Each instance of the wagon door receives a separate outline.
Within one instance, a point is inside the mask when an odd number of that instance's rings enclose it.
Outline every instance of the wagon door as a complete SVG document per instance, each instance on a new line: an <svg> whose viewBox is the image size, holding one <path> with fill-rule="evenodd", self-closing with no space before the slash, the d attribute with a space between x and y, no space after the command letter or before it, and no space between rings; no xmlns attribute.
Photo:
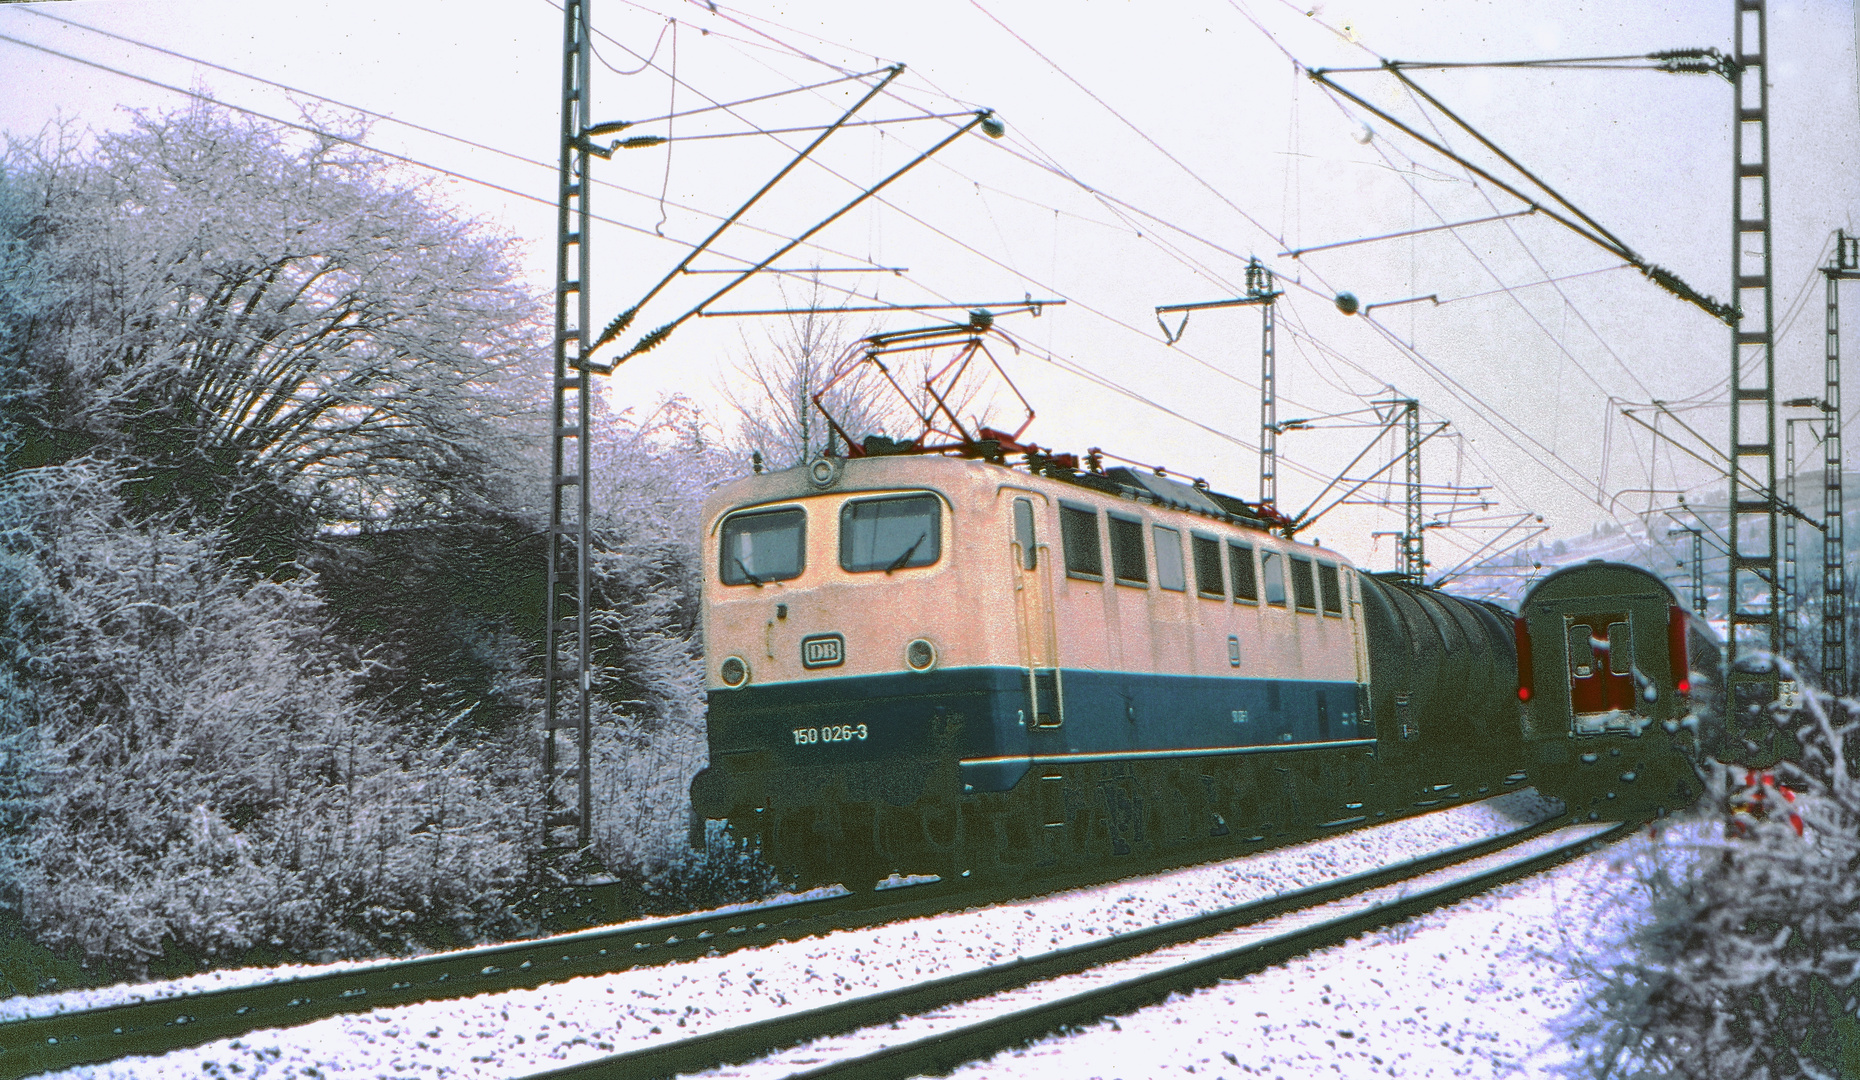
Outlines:
<svg viewBox="0 0 1860 1080"><path fill-rule="evenodd" d="M1032 727L1056 727L1063 719L1062 688L1058 670L1057 644L1049 549L1038 535L1035 498L1044 507L1045 497L1008 491L1001 494L1010 500L1011 531L1008 545L1014 585L1019 662L1025 674L1028 699L1027 715Z"/></svg>
<svg viewBox="0 0 1860 1080"><path fill-rule="evenodd" d="M1612 716L1619 725L1635 710L1638 696L1635 691L1633 643L1630 613L1566 615L1564 619L1571 713L1576 730L1599 730Z"/></svg>

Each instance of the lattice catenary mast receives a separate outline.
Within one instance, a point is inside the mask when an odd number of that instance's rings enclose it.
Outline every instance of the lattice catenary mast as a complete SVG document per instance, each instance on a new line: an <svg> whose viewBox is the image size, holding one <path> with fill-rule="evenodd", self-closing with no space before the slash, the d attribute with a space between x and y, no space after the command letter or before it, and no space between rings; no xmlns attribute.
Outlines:
<svg viewBox="0 0 1860 1080"><path fill-rule="evenodd" d="M1822 689L1839 697L1848 693L1847 604L1845 573L1843 466L1841 435L1839 281L1860 278L1860 238L1848 237L1842 229L1835 234L1835 251L1823 272L1826 279L1826 363L1824 408L1824 480Z"/></svg>
<svg viewBox="0 0 1860 1080"><path fill-rule="evenodd" d="M551 511L547 541L547 588L544 664L544 793L543 846L546 851L587 847L590 839L591 760L589 603L591 394L587 356L590 350L589 150L587 140L591 46L588 34L588 0L564 0L564 56L562 88L553 372ZM562 731L573 737L574 767L558 769ZM574 783L574 804L567 805L559 788L564 781ZM573 843L561 835L574 828Z"/></svg>
<svg viewBox="0 0 1860 1080"><path fill-rule="evenodd" d="M1275 317L1276 299L1284 293L1275 289L1272 271L1256 258L1250 258L1245 271L1245 297L1228 300L1157 306L1155 310L1167 342L1172 345L1180 340L1192 311L1258 305L1262 314L1260 411L1261 419L1259 490L1259 502L1263 510L1277 511L1277 465L1276 442L1280 430L1276 410L1276 356ZM1162 318L1164 313L1182 312L1182 322L1172 330Z"/></svg>
<svg viewBox="0 0 1860 1080"><path fill-rule="evenodd" d="M1735 291L1730 378L1729 550L1726 599L1728 704L1740 724L1752 708L1776 699L1780 671L1773 663L1744 668L1735 663L1742 654L1776 652L1780 648L1775 371L1772 271L1771 157L1769 152L1766 0L1735 0L1733 103L1733 283ZM1745 538L1746 523L1759 525L1755 538ZM1746 483L1746 473L1762 487Z"/></svg>

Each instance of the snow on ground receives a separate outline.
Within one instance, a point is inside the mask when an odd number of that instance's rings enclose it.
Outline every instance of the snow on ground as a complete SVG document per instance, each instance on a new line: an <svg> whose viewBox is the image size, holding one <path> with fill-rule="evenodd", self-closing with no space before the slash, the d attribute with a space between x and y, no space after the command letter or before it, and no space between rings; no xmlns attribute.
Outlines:
<svg viewBox="0 0 1860 1080"><path fill-rule="evenodd" d="M1646 895L1635 866L1658 848L1645 833L1552 870L1243 978L973 1064L951 1074L952 1080L1131 1080L1190 1075L1231 1080L1399 1077L1539 1077L1577 1056L1558 1034L1558 1022L1578 1010L1608 943L1645 908Z"/></svg>
<svg viewBox="0 0 1860 1080"><path fill-rule="evenodd" d="M125 984L40 995L21 995L0 999L0 1022L46 1016L113 1005L174 998L190 994L276 982L287 982L381 965L380 959L211 970L179 978L139 984ZM772 901L728 905L713 910L716 915L761 908L772 902L799 901L844 895L845 889L832 885L796 894L784 894ZM615 926L643 929L675 921L684 916L661 916L629 921ZM504 946L495 944L427 955L468 957L489 953ZM608 932L614 927L601 927L557 936L549 940L566 940Z"/></svg>
<svg viewBox="0 0 1860 1080"><path fill-rule="evenodd" d="M341 1077L507 1077L664 1042L697 1032L968 970L1271 895L1511 831L1550 813L1550 804L1532 792L1518 792L1480 803L1163 877L1125 881L1005 906L937 916L543 987L336 1017L292 1028L261 1031L154 1058L134 1058L60 1075L104 1077L296 1076Z"/></svg>

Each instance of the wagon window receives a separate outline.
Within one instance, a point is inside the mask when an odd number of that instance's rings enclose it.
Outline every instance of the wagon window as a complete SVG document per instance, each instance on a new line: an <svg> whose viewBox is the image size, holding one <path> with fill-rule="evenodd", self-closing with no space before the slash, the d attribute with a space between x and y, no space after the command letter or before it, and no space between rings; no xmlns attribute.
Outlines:
<svg viewBox="0 0 1860 1080"><path fill-rule="evenodd" d="M1233 598L1235 602L1258 603L1257 581L1253 548L1249 545L1229 542L1228 551L1233 583Z"/></svg>
<svg viewBox="0 0 1860 1080"><path fill-rule="evenodd" d="M1225 599L1224 582L1221 561L1221 545L1219 539L1191 533L1191 548L1193 552L1197 591L1202 596L1215 599Z"/></svg>
<svg viewBox="0 0 1860 1080"><path fill-rule="evenodd" d="M1135 585L1147 585L1148 579L1141 521L1112 514L1108 515L1113 572L1117 582Z"/></svg>
<svg viewBox="0 0 1860 1080"><path fill-rule="evenodd" d="M1261 569L1266 604L1273 606L1285 607L1286 597L1283 564L1283 556L1277 552L1261 551Z"/></svg>
<svg viewBox="0 0 1860 1080"><path fill-rule="evenodd" d="M1587 624L1575 623L1569 626L1567 635L1569 666L1572 677L1579 678L1587 678L1594 675L1594 654L1592 638L1593 631Z"/></svg>
<svg viewBox="0 0 1860 1080"><path fill-rule="evenodd" d="M1160 588L1173 591L1186 591L1185 570L1180 532L1174 528L1161 525L1152 525L1157 572L1157 583Z"/></svg>
<svg viewBox="0 0 1860 1080"><path fill-rule="evenodd" d="M1070 575L1102 580L1103 574L1102 550L1095 510L1066 504L1060 506L1061 529L1066 571Z"/></svg>
<svg viewBox="0 0 1860 1080"><path fill-rule="evenodd" d="M1318 580L1322 597L1323 610L1326 614L1341 615L1343 611L1343 601L1338 568L1332 564L1318 562Z"/></svg>
<svg viewBox="0 0 1860 1080"><path fill-rule="evenodd" d="M841 509L840 562L843 569L850 572L883 571L887 573L900 569L934 564L940 557L941 510L939 500L930 494L860 500L846 503Z"/></svg>
<svg viewBox="0 0 1860 1080"><path fill-rule="evenodd" d="M1016 498L1013 503L1013 509L1015 532L1015 540L1019 547L1022 569L1033 570L1037 568L1037 553L1033 505L1028 498Z"/></svg>
<svg viewBox="0 0 1860 1080"><path fill-rule="evenodd" d="M720 547L721 579L725 585L759 584L796 578L804 569L805 513L799 507L731 515L722 525Z"/></svg>
<svg viewBox="0 0 1860 1080"><path fill-rule="evenodd" d="M1611 673L1619 675L1629 674L1633 666L1633 650L1629 623L1624 621L1610 623L1607 629L1607 638L1609 654L1609 665Z"/></svg>

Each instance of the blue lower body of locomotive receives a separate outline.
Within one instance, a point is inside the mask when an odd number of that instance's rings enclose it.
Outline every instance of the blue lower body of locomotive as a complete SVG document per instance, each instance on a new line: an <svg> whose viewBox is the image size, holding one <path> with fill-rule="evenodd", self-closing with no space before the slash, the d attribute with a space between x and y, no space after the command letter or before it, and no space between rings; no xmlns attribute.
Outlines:
<svg viewBox="0 0 1860 1080"><path fill-rule="evenodd" d="M710 749L713 765L742 752L774 753L766 767L869 763L876 769L897 758L957 759L965 795L1011 790L1035 764L1257 753L1374 742L1365 689L1352 681L1264 679L1239 676L1190 676L1078 669L1051 671L1004 667L973 667L759 685L709 694Z"/></svg>

